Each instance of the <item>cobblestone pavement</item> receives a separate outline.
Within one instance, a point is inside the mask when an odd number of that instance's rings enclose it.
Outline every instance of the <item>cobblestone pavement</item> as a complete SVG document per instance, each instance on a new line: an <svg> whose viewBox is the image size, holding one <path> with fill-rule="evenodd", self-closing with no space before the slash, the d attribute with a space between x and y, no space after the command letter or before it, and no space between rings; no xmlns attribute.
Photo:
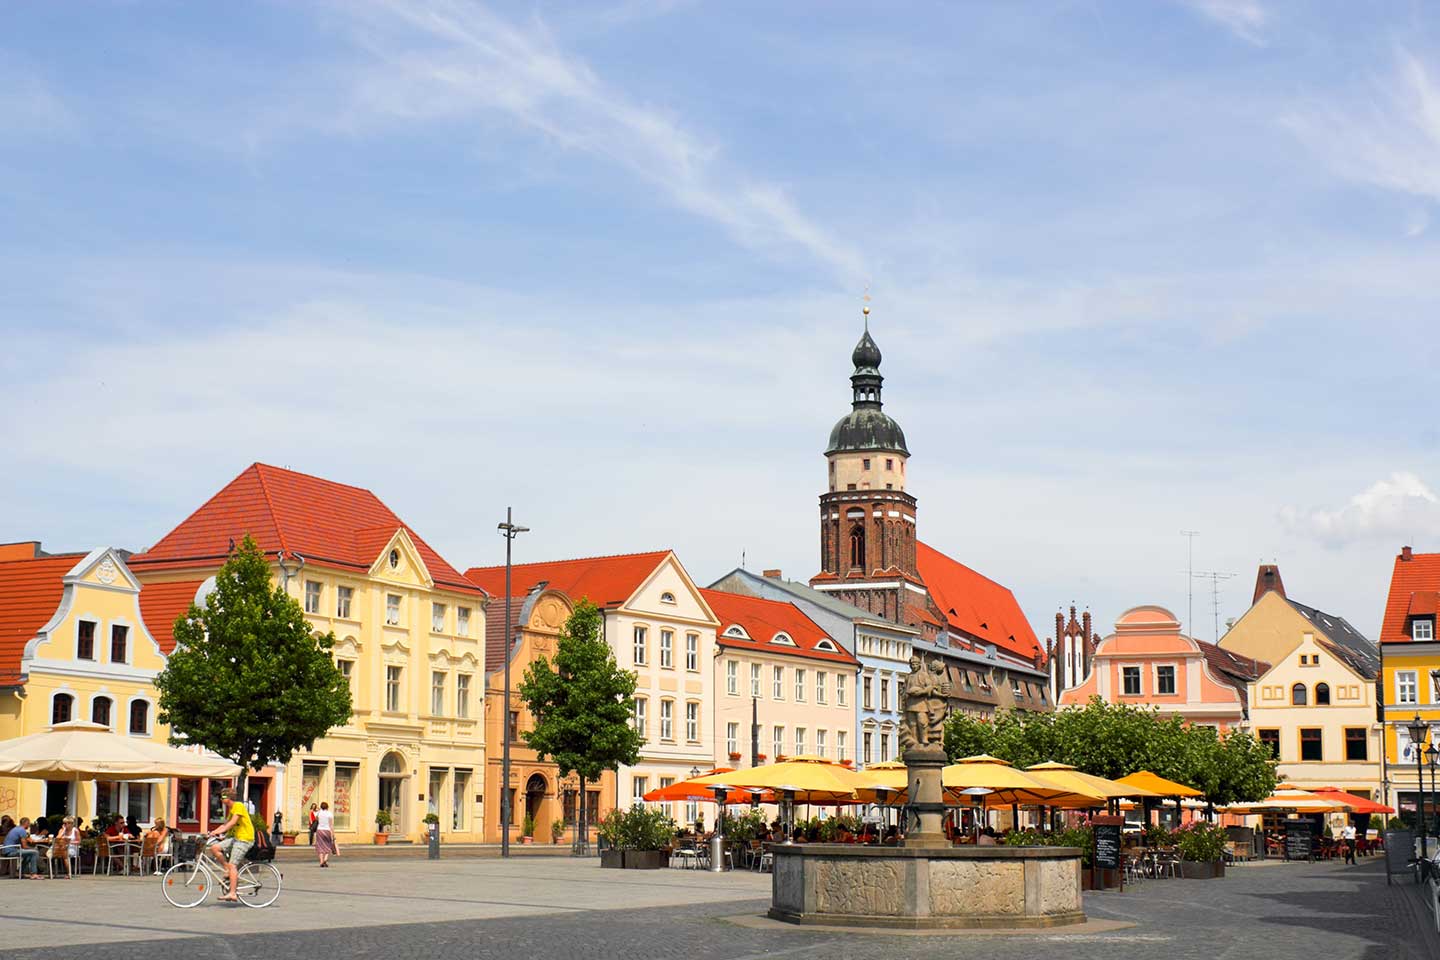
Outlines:
<svg viewBox="0 0 1440 960"><path fill-rule="evenodd" d="M601 871L592 863L521 862L432 865L366 864L352 873L286 870L287 888L278 907L263 911L209 905L189 912L167 907L152 881L107 879L69 883L5 883L0 890L0 947L34 946L0 953L18 958L100 957L163 960L170 957L275 960L328 957L447 958L598 958L716 960L759 958L984 958L990 960L1053 957L1068 960L1238 960L1433 960L1440 955L1440 939L1428 934L1412 886L1386 886L1381 864L1253 865L1234 869L1222 881L1149 881L1133 891L1086 895L1086 911L1093 918L1127 921L1135 926L1103 933L1066 933L1064 928L1021 935L896 936L802 929L756 920L768 904L768 877L672 871L642 874Z"/></svg>

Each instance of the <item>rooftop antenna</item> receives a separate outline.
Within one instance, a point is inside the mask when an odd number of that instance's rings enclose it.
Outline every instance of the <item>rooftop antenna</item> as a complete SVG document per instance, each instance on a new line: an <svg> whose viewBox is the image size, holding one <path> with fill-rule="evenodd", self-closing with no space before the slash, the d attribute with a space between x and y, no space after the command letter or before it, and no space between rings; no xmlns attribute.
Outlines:
<svg viewBox="0 0 1440 960"><path fill-rule="evenodd" d="M746 569L746 551L742 548L741 568L742 570Z"/></svg>
<svg viewBox="0 0 1440 960"><path fill-rule="evenodd" d="M1210 579L1212 583L1212 601L1214 613L1214 624L1215 642L1218 643L1219 634L1220 604L1219 587L1220 583L1235 576L1233 573L1206 571L1192 573L1193 578Z"/></svg>
<svg viewBox="0 0 1440 960"><path fill-rule="evenodd" d="M862 312L864 319L864 329L868 334L868 319L870 312L870 300L871 302L870 289L871 283L867 279L862 300Z"/></svg>
<svg viewBox="0 0 1440 960"><path fill-rule="evenodd" d="M1187 588L1188 606L1186 628L1193 631L1193 584L1195 575L1193 569L1193 539L1199 535L1199 531L1183 530L1179 533L1187 539Z"/></svg>

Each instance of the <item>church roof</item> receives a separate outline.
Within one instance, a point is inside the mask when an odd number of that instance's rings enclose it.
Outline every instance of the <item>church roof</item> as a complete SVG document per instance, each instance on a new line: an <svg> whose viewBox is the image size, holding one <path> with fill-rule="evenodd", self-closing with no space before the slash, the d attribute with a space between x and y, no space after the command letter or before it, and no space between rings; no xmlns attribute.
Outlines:
<svg viewBox="0 0 1440 960"><path fill-rule="evenodd" d="M908 457L909 453L903 430L892 418L876 407L860 407L840 419L832 429L825 453L874 451L879 452L896 452Z"/></svg>
<svg viewBox="0 0 1440 960"><path fill-rule="evenodd" d="M1010 589L984 576L923 542L916 541L916 566L929 591L951 628L985 643L990 643L1028 661L1042 651L1037 637Z"/></svg>

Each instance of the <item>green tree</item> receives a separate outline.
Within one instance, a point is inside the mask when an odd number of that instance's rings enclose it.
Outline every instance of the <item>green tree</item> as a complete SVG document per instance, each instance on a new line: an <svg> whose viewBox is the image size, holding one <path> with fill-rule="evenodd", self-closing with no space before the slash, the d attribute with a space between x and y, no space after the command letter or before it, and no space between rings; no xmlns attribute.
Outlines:
<svg viewBox="0 0 1440 960"><path fill-rule="evenodd" d="M533 727L520 735L541 759L556 763L562 777L574 771L579 776L579 828L576 832L575 852L583 852L587 847L586 782L598 780L603 771L634 763L645 740L632 723L637 675L620 669L602 633L602 615L594 603L582 597L567 620L558 639L553 667L546 657L537 657L527 668L518 692L533 719Z"/></svg>
<svg viewBox="0 0 1440 960"><path fill-rule="evenodd" d="M286 762L299 747L309 747L332 727L348 722L352 710L348 683L329 657L335 635L317 635L305 619L301 605L272 582L270 566L254 541L248 534L216 574L215 589L206 596L203 608L193 603L174 623L175 650L154 682L159 692L158 720L171 726L171 742L198 744L241 765L241 794L247 770L273 761Z"/></svg>

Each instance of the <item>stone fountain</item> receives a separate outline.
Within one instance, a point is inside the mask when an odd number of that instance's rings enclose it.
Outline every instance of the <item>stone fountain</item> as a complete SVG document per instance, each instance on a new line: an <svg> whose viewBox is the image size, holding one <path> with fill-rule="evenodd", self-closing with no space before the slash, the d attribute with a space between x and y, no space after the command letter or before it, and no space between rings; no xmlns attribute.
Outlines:
<svg viewBox="0 0 1440 960"><path fill-rule="evenodd" d="M1044 927L1085 922L1081 899L1081 850L1070 847L952 846L945 835L942 771L948 761L942 742L949 687L942 662L934 657L927 662L915 655L903 692L904 718L901 733L909 799L906 809L917 825L898 847L843 844L774 845L771 918L794 923L903 928Z"/></svg>

